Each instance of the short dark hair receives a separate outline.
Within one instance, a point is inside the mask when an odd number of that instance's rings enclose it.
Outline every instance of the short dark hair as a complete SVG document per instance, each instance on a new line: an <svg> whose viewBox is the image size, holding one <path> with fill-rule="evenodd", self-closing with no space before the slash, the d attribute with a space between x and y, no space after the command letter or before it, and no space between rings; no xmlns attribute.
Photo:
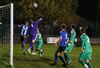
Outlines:
<svg viewBox="0 0 100 68"><path fill-rule="evenodd" d="M25 21L25 23L28 23L28 21Z"/></svg>
<svg viewBox="0 0 100 68"><path fill-rule="evenodd" d="M28 21L24 21L26 22L23 24L30 23Z"/></svg>
<svg viewBox="0 0 100 68"><path fill-rule="evenodd" d="M61 24L61 29L66 29L66 25L65 24Z"/></svg>
<svg viewBox="0 0 100 68"><path fill-rule="evenodd" d="M77 25L73 24L70 26L75 29L77 27L75 26Z"/></svg>
<svg viewBox="0 0 100 68"><path fill-rule="evenodd" d="M82 29L80 30L82 33L86 33L86 28L82 27Z"/></svg>
<svg viewBox="0 0 100 68"><path fill-rule="evenodd" d="M31 23L33 23L33 20L31 19L28 21Z"/></svg>

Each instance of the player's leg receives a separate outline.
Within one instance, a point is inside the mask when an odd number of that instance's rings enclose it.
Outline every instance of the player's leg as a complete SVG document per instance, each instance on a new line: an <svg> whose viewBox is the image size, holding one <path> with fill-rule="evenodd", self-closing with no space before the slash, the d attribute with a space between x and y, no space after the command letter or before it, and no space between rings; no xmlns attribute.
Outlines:
<svg viewBox="0 0 100 68"><path fill-rule="evenodd" d="M26 39L26 38L24 38L24 42L23 43L25 47Z"/></svg>
<svg viewBox="0 0 100 68"><path fill-rule="evenodd" d="M33 44L32 41L32 37L30 35L30 42L29 49L27 50L30 55L31 53L31 48Z"/></svg>
<svg viewBox="0 0 100 68"><path fill-rule="evenodd" d="M41 52L39 46L39 42L37 42L36 45L36 52L37 50L40 55Z"/></svg>
<svg viewBox="0 0 100 68"><path fill-rule="evenodd" d="M56 64L58 59L57 52L59 51L56 51L55 54L54 60L54 64Z"/></svg>
<svg viewBox="0 0 100 68"><path fill-rule="evenodd" d="M22 43L22 49L24 56L25 54L24 44L24 40Z"/></svg>
<svg viewBox="0 0 100 68"><path fill-rule="evenodd" d="M56 51L54 61L53 65L56 65L58 58L58 56L63 63L63 65L67 65L66 64L62 56L60 55L62 54Z"/></svg>
<svg viewBox="0 0 100 68"><path fill-rule="evenodd" d="M25 49L24 49L26 41L26 38L24 38L23 45L23 52L25 56Z"/></svg>
<svg viewBox="0 0 100 68"><path fill-rule="evenodd" d="M30 43L30 46L28 50L28 52L30 55L32 50L32 55L33 55L37 54L34 52L34 48L33 48L35 41L36 40L32 40Z"/></svg>
<svg viewBox="0 0 100 68"><path fill-rule="evenodd" d="M30 40L30 46L28 50L28 53L31 54L31 49L33 48L33 44Z"/></svg>
<svg viewBox="0 0 100 68"><path fill-rule="evenodd" d="M56 50L54 58L54 62L49 65L56 65L57 63L58 57L57 56L57 52Z"/></svg>
<svg viewBox="0 0 100 68"><path fill-rule="evenodd" d="M87 52L87 57L86 64L87 64L89 68L93 68L93 67L90 61L91 59L92 53L90 51L88 54Z"/></svg>
<svg viewBox="0 0 100 68"><path fill-rule="evenodd" d="M65 50L66 47L65 46L61 46L59 51L57 53L58 58L59 57L63 64L63 66L66 66L66 63L61 55L61 52Z"/></svg>
<svg viewBox="0 0 100 68"><path fill-rule="evenodd" d="M61 55L61 52L57 52L57 56L59 57L63 64L63 66L66 66L66 63Z"/></svg>
<svg viewBox="0 0 100 68"><path fill-rule="evenodd" d="M70 46L69 48L69 52L68 50L69 54L72 50L74 46L74 41L71 41L71 45L69 42L68 46Z"/></svg>
<svg viewBox="0 0 100 68"><path fill-rule="evenodd" d="M66 60L69 65L72 61L69 55L68 51L64 51L64 55L65 59Z"/></svg>
<svg viewBox="0 0 100 68"><path fill-rule="evenodd" d="M68 48L67 46L64 52L64 55L65 59L69 65L72 61L69 55L69 53L71 50L72 46L68 45Z"/></svg>
<svg viewBox="0 0 100 68"><path fill-rule="evenodd" d="M35 36L30 36L30 46L28 50L29 54L30 54L32 50L32 55L33 55L37 54L34 52L34 48L33 48L35 41ZM30 50L31 50L31 51L30 52Z"/></svg>
<svg viewBox="0 0 100 68"><path fill-rule="evenodd" d="M87 64L89 68L93 68L93 67L90 61L88 60L86 60L86 64Z"/></svg>
<svg viewBox="0 0 100 68"><path fill-rule="evenodd" d="M60 52L60 45L55 53L54 60L53 66L54 65L56 65L58 59L58 55L57 57L59 50Z"/></svg>
<svg viewBox="0 0 100 68"><path fill-rule="evenodd" d="M33 55L37 54L34 52L34 46L35 40L32 40L32 44L31 42L32 46L31 44L32 55Z"/></svg>
<svg viewBox="0 0 100 68"><path fill-rule="evenodd" d="M85 61L84 61L86 58L86 52L85 54L84 52L80 54L79 61L85 68L89 68Z"/></svg>
<svg viewBox="0 0 100 68"><path fill-rule="evenodd" d="M36 49L41 57L42 55L42 54L44 50L42 49L41 48L43 44L43 42L38 42L37 45Z"/></svg>
<svg viewBox="0 0 100 68"><path fill-rule="evenodd" d="M23 54L25 55L24 43L24 36L21 36L21 43Z"/></svg>
<svg viewBox="0 0 100 68"><path fill-rule="evenodd" d="M50 65L56 65L58 58L59 57L61 61L62 61L64 66L66 66L66 64L62 56L61 55L61 47L58 47L57 51L55 52L54 63Z"/></svg>

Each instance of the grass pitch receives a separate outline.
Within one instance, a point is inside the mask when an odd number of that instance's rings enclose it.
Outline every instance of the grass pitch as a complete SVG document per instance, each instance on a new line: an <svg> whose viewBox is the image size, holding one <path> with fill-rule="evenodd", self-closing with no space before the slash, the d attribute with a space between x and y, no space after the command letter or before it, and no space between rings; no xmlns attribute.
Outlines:
<svg viewBox="0 0 100 68"><path fill-rule="evenodd" d="M37 54L33 56L34 55L29 55L27 51L27 50L29 46L27 43L25 47L26 53L25 57L22 52L21 45L19 44L14 44L14 67L17 68L65 68L63 67L62 67L62 63L58 58L58 62L57 65L53 66L49 65L52 63L53 63L54 59L54 54L57 49L57 48L54 47L54 45L49 45L47 44L43 45L42 49L44 49L44 52L42 57L39 56L38 52L35 51ZM76 48L75 45L71 53L70 54L70 55L72 59L72 62L69 66L68 64L68 68L84 68L78 61L79 56L81 52L81 48L80 47ZM100 46L93 46L95 45L92 46L93 50L92 61L91 61L93 65L93 68L100 68ZM11 67L4 65L1 61L0 63L0 68L9 68Z"/></svg>

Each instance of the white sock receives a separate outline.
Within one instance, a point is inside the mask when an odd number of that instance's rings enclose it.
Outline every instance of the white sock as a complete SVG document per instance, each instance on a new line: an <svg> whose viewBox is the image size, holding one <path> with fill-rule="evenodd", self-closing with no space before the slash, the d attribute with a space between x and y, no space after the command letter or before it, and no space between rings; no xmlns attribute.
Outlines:
<svg viewBox="0 0 100 68"><path fill-rule="evenodd" d="M41 53L43 51L41 48Z"/></svg>
<svg viewBox="0 0 100 68"><path fill-rule="evenodd" d="M42 54L40 54L40 57L42 57Z"/></svg>
<svg viewBox="0 0 100 68"><path fill-rule="evenodd" d="M27 50L30 51L30 48Z"/></svg>
<svg viewBox="0 0 100 68"><path fill-rule="evenodd" d="M22 51L25 52L25 50Z"/></svg>
<svg viewBox="0 0 100 68"><path fill-rule="evenodd" d="M89 68L87 64L83 65L86 67L84 68Z"/></svg>

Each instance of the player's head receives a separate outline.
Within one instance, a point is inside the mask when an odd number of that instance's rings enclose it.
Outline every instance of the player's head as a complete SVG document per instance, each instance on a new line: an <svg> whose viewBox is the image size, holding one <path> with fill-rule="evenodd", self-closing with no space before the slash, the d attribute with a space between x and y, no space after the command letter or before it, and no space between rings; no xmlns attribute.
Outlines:
<svg viewBox="0 0 100 68"><path fill-rule="evenodd" d="M74 24L72 24L71 27L71 29L75 29L76 25Z"/></svg>
<svg viewBox="0 0 100 68"><path fill-rule="evenodd" d="M65 30L66 29L66 25L65 24L61 24L61 30Z"/></svg>
<svg viewBox="0 0 100 68"><path fill-rule="evenodd" d="M25 21L25 25L28 26L29 22L27 21Z"/></svg>
<svg viewBox="0 0 100 68"><path fill-rule="evenodd" d="M41 33L40 32L38 27L37 33Z"/></svg>
<svg viewBox="0 0 100 68"><path fill-rule="evenodd" d="M33 20L31 19L28 21L31 23L33 23Z"/></svg>
<svg viewBox="0 0 100 68"><path fill-rule="evenodd" d="M81 34L86 33L86 28L82 27L80 30L80 32Z"/></svg>

